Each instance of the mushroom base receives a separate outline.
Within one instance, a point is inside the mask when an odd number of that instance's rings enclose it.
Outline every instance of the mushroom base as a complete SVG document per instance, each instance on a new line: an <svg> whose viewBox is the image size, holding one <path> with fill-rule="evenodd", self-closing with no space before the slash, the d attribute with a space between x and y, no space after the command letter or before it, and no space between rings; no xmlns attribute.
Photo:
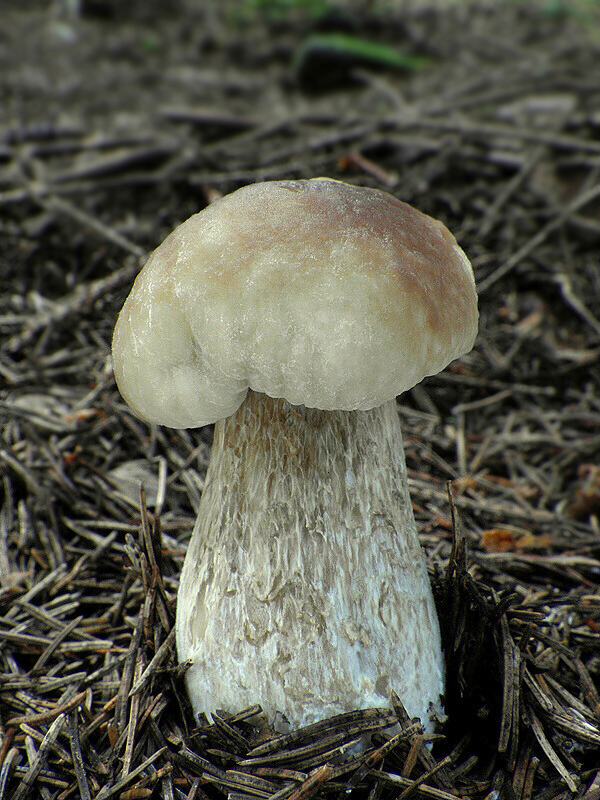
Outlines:
<svg viewBox="0 0 600 800"><path fill-rule="evenodd" d="M259 702L271 724L280 730L297 727L352 709L389 705L391 689L400 695L410 715L419 716L429 730L432 713L440 712L443 689L443 662L437 617L409 497L400 425L394 400L370 411L331 412L300 407L250 391L235 415L216 424L213 448L198 516L182 572L176 622L179 660L192 662L185 679L195 714L222 709L234 713Z"/></svg>

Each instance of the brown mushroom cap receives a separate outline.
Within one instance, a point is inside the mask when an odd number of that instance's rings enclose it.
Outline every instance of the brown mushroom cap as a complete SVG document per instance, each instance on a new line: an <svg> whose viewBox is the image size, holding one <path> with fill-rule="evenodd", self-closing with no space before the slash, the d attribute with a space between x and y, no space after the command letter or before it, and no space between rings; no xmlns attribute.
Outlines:
<svg viewBox="0 0 600 800"><path fill-rule="evenodd" d="M477 302L473 273L467 258L446 226L382 191L354 186L320 177L312 180L266 182L250 185L220 199L182 224L156 249L140 273L118 319L113 342L114 372L120 390L129 405L145 420L174 427L197 427L230 415L240 406L249 388L300 405L327 410L365 410L381 405L471 349L477 332Z"/></svg>

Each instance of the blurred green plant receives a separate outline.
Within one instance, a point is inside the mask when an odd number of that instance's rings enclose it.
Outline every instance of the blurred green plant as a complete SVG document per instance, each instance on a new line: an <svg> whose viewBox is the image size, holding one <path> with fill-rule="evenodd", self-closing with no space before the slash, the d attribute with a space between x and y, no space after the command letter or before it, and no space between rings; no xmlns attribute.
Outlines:
<svg viewBox="0 0 600 800"><path fill-rule="evenodd" d="M356 81L356 70L364 69L380 71L414 72L425 68L431 63L429 59L403 53L389 46L344 33L311 34L301 42L296 52L293 64L295 73L300 85L306 90L319 92L328 91Z"/></svg>
<svg viewBox="0 0 600 800"><path fill-rule="evenodd" d="M344 33L332 33L330 34L316 34L308 37L302 44L295 57L295 67L298 69L310 54L318 52L368 65L403 71L416 71L424 68L430 64L430 59L404 54L389 46Z"/></svg>
<svg viewBox="0 0 600 800"><path fill-rule="evenodd" d="M156 36L152 35L147 35L142 38L141 43L142 50L147 53L154 53L158 51L160 46L160 41Z"/></svg>
<svg viewBox="0 0 600 800"><path fill-rule="evenodd" d="M563 19L572 18L585 23L595 22L597 24L600 20L600 4L598 0L509 0L509 2L523 6L528 6L536 7L547 17L558 19Z"/></svg>
<svg viewBox="0 0 600 800"><path fill-rule="evenodd" d="M590 37L595 41L600 41L600 0L506 0L507 2L524 6L534 7L547 18L563 22L574 21Z"/></svg>

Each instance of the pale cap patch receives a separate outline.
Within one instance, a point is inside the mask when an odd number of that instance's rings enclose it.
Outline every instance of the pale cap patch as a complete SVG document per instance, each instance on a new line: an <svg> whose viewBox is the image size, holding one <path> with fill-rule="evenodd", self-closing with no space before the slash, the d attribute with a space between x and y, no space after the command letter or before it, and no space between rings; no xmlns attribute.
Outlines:
<svg viewBox="0 0 600 800"><path fill-rule="evenodd" d="M380 405L438 371L472 348L477 331L478 313L473 271L467 258L446 226L382 191L357 187L325 178L302 181L278 181L252 184L224 197L184 222L155 250L137 278L117 322L113 342L114 373L122 395L137 414L148 421L178 428L202 426L230 415L241 405L249 388L299 405L326 410L366 410Z"/></svg>

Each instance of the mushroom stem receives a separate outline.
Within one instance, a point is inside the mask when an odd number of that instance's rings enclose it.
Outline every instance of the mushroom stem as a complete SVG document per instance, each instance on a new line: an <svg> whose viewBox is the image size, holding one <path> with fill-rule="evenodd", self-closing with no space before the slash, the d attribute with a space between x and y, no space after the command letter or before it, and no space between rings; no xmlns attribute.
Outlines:
<svg viewBox="0 0 600 800"><path fill-rule="evenodd" d="M399 693L410 715L419 715L428 729L431 710L439 711L443 684L443 661L436 613L409 496L400 424L394 399L369 411L325 411L290 405L287 401L251 391L235 414L217 423L206 483L180 583L177 618L177 645L180 660L193 662L185 677L195 713L225 709L234 713L257 702L277 728L296 727L351 709L388 705L391 689Z"/></svg>

